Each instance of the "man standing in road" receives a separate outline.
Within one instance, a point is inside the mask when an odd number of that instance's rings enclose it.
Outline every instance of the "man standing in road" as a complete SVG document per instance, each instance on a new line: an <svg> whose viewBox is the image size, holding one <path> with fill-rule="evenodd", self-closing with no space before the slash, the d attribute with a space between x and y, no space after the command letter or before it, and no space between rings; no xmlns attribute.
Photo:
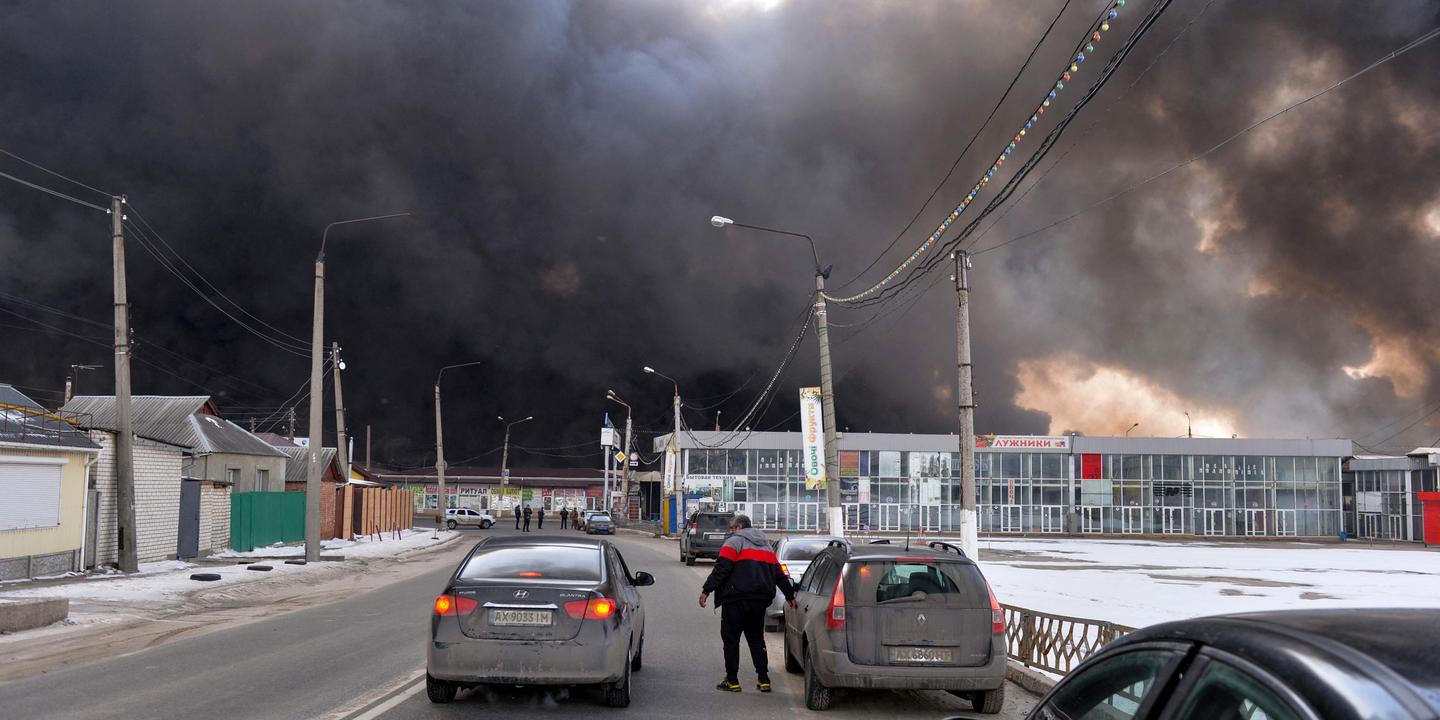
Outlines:
<svg viewBox="0 0 1440 720"><path fill-rule="evenodd" d="M542 507L538 509L537 516L537 528L543 531L543 521L545 516L545 512L542 505Z"/></svg>
<svg viewBox="0 0 1440 720"><path fill-rule="evenodd" d="M561 512L560 510L561 529L568 529L568 523L569 513L568 508L562 508Z"/></svg>
<svg viewBox="0 0 1440 720"><path fill-rule="evenodd" d="M738 676L740 636L745 636L758 678L757 689L761 692L771 692L764 632L766 611L778 587L791 607L795 606L793 585L782 569L765 534L753 526L747 515L735 515L730 526L730 534L725 541L715 565L703 586L699 599L699 607L705 607L709 595L714 592L716 603L721 609L721 630L726 676L716 688L723 691L741 692Z"/></svg>
<svg viewBox="0 0 1440 720"><path fill-rule="evenodd" d="M521 523L522 511L521 506L517 504L513 507L515 518L515 529L520 531L521 527Z"/></svg>
<svg viewBox="0 0 1440 720"><path fill-rule="evenodd" d="M523 511L523 532L530 532L530 523L532 515L532 510L530 506L526 505Z"/></svg>

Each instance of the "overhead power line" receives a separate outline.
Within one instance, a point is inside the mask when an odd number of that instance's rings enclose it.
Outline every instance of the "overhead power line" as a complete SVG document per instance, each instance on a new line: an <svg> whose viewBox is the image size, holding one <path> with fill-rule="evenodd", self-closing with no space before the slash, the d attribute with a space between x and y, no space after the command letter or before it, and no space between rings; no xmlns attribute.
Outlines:
<svg viewBox="0 0 1440 720"><path fill-rule="evenodd" d="M24 158L10 151L0 148L0 154L10 157L23 163L31 167L73 184L77 186L94 192L108 199L114 197L116 194L104 191L79 181Z"/></svg>
<svg viewBox="0 0 1440 720"><path fill-rule="evenodd" d="M4 172L0 172L0 177L4 178L62 199L87 207L104 212L108 214L111 210L107 207L85 201L75 197L29 181L17 177Z"/></svg>

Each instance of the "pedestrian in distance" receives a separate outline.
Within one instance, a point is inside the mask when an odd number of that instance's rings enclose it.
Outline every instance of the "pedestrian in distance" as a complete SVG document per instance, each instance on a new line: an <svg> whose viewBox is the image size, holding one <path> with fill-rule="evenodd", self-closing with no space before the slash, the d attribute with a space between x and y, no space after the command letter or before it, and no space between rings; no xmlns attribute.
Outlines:
<svg viewBox="0 0 1440 720"><path fill-rule="evenodd" d="M561 525L561 529L567 529L568 525L569 514L568 508L562 508L560 513Z"/></svg>
<svg viewBox="0 0 1440 720"><path fill-rule="evenodd" d="M790 606L795 607L794 588L786 573L782 569L765 534L752 526L750 518L744 514L734 516L730 526L730 534L724 542L715 565L703 586L699 599L700 608L706 606L708 596L713 593L721 614L721 632L726 676L716 687L721 691L740 692L741 688L738 678L740 636L745 636L757 676L757 689L761 692L771 692L764 632L767 609L778 587Z"/></svg>
<svg viewBox="0 0 1440 720"><path fill-rule="evenodd" d="M543 531L543 524L545 513L543 506L538 510L537 517L537 528Z"/></svg>
<svg viewBox="0 0 1440 720"><path fill-rule="evenodd" d="M515 529L520 531L521 527L522 508L518 505L513 507L515 518Z"/></svg>
<svg viewBox="0 0 1440 720"><path fill-rule="evenodd" d="M523 532L530 532L530 523L532 515L532 508L526 504L523 511Z"/></svg>

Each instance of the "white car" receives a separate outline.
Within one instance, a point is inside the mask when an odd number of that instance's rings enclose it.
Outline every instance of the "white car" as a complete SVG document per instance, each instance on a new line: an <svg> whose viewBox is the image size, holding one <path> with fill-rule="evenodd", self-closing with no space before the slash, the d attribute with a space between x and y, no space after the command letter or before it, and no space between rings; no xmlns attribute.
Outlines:
<svg viewBox="0 0 1440 720"><path fill-rule="evenodd" d="M491 515L468 508L452 508L446 510L446 526L450 529L455 529L460 525L467 525L476 526L482 529L487 529L494 525L496 519Z"/></svg>

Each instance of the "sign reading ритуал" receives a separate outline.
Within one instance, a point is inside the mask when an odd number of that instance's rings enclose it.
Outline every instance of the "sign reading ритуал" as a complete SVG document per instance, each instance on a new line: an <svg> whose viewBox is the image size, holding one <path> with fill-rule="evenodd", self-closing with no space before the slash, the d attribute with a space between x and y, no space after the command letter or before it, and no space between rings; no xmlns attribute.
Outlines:
<svg viewBox="0 0 1440 720"><path fill-rule="evenodd" d="M800 405L802 424L803 448L803 464L805 469L807 490L827 488L824 439L822 419L823 409L821 387L805 387L800 389Z"/></svg>

